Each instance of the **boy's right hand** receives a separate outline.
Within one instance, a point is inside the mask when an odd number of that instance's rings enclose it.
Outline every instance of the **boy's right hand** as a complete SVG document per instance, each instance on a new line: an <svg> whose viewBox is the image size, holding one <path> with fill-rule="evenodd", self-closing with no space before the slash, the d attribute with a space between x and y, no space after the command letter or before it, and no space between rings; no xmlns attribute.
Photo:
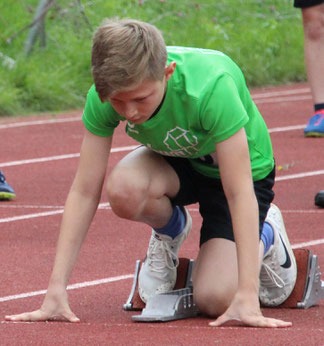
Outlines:
<svg viewBox="0 0 324 346"><path fill-rule="evenodd" d="M72 312L69 306L66 290L63 295L52 295L49 293L46 294L44 301L40 309L30 312L23 313L15 315L9 315L5 316L5 321L22 322L30 322L52 320L66 320L70 322L80 322L79 318Z"/></svg>

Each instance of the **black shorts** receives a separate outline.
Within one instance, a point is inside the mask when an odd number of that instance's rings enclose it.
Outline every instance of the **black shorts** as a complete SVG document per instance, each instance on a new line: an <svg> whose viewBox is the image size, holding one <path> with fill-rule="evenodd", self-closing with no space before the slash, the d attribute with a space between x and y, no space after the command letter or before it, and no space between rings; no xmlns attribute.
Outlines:
<svg viewBox="0 0 324 346"><path fill-rule="evenodd" d="M234 236L230 213L228 205L220 179L212 178L203 175L194 170L188 159L163 156L176 172L180 181L180 190L176 197L171 200L174 205L179 205L183 206L196 203L199 203L199 211L203 219L200 237L200 246L205 242L213 238L224 238L234 241ZM259 207L259 230L260 236L262 231L264 221L271 203L274 197L273 187L275 178L275 167L270 174L264 179L254 182L254 188Z"/></svg>
<svg viewBox="0 0 324 346"><path fill-rule="evenodd" d="M324 0L294 0L294 7L299 8L306 8L318 5L324 3Z"/></svg>

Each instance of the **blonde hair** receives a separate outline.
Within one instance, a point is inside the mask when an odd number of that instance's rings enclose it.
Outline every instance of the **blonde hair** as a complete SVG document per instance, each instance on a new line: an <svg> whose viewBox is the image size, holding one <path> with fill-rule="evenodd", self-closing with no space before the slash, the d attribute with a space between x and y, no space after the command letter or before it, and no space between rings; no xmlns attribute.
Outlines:
<svg viewBox="0 0 324 346"><path fill-rule="evenodd" d="M162 35L158 29L152 25L140 21L128 19L105 19L94 34L92 52L92 73L97 91L102 102L104 101L116 91L126 90L131 87L135 87L144 80L163 80L167 57L166 47Z"/></svg>

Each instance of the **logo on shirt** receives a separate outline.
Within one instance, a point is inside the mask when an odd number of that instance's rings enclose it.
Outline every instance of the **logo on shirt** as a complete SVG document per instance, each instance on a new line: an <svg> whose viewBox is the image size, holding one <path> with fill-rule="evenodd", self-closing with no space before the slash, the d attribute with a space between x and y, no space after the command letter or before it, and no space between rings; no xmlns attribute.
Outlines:
<svg viewBox="0 0 324 346"><path fill-rule="evenodd" d="M128 121L128 131L131 132L136 133L134 134L139 134L138 130L133 129L135 128L135 124L132 123Z"/></svg>
<svg viewBox="0 0 324 346"><path fill-rule="evenodd" d="M163 142L169 150L169 155L173 156L177 156L186 157L191 156L200 151L196 148L198 144L198 140L196 136L191 135L190 132L179 127L177 127L167 132L166 138Z"/></svg>
<svg viewBox="0 0 324 346"><path fill-rule="evenodd" d="M148 143L145 144L148 148L162 155L168 156L181 157L185 157L189 158L195 155L199 152L198 146L199 142L197 137L193 135L187 130L181 128L178 126L167 132L163 143L167 150L158 150L163 148L162 143L155 143L153 149L152 144ZM128 123L127 128L127 133L132 137L140 141L141 143L141 139L137 136L132 136L131 133L138 135L140 135L140 131L136 128L135 124Z"/></svg>

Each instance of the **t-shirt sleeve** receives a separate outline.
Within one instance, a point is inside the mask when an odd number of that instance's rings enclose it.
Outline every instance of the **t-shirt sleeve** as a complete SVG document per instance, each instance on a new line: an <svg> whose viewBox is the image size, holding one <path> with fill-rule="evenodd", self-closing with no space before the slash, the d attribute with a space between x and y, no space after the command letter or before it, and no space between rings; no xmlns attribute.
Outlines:
<svg viewBox="0 0 324 346"><path fill-rule="evenodd" d="M209 90L205 94L201 114L201 121L203 128L214 138L215 143L220 142L232 136L246 124L249 120L248 114L240 97L238 87L232 77L228 74L224 74L211 86L209 86Z"/></svg>
<svg viewBox="0 0 324 346"><path fill-rule="evenodd" d="M92 133L99 136L105 137L109 137L113 135L114 129L119 125L120 118L109 103L107 102L102 103L95 89L94 84L90 89L87 96L85 107L83 113L82 120L86 128Z"/></svg>

